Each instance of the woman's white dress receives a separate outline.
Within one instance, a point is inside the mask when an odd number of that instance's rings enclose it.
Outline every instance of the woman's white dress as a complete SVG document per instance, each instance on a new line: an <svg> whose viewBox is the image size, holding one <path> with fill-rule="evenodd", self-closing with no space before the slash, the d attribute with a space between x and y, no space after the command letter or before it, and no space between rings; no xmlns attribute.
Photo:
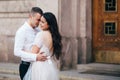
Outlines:
<svg viewBox="0 0 120 80"><path fill-rule="evenodd" d="M54 62L53 58L49 57L51 56L53 51L52 44L52 39L51 35L49 31L42 31L38 33L35 39L34 44L35 45L36 45L40 48L40 52L45 52L45 56L46 55L48 56L48 60L43 62L40 61L32 62L23 80L59 80L58 69L57 69L55 61Z"/></svg>

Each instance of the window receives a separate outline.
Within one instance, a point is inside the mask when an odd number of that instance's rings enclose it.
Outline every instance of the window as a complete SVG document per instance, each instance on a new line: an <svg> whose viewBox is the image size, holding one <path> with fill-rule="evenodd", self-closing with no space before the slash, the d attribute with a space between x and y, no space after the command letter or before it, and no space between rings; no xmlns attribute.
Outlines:
<svg viewBox="0 0 120 80"><path fill-rule="evenodd" d="M117 0L105 0L105 12L117 12Z"/></svg>
<svg viewBox="0 0 120 80"><path fill-rule="evenodd" d="M104 31L105 35L114 35L112 36L116 35L117 31L116 32L117 29L116 24L117 26L116 22L104 22Z"/></svg>

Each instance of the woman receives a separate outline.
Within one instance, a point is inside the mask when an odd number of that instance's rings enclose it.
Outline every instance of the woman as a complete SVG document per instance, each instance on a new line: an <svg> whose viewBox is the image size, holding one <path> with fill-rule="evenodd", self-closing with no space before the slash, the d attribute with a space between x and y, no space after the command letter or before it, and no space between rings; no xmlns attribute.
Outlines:
<svg viewBox="0 0 120 80"><path fill-rule="evenodd" d="M37 61L38 62L33 62L30 67L27 73L24 78L24 80L59 80L58 70L57 69L55 64L55 60L59 60L59 58L61 54L62 45L61 44L61 36L58 30L58 26L56 18L51 12L46 12L46 14L45 12L41 18L40 25L40 27L42 31L38 33L35 39L34 43L32 47L32 53L44 52L43 54L47 56L48 56L48 60L47 60L43 62Z"/></svg>

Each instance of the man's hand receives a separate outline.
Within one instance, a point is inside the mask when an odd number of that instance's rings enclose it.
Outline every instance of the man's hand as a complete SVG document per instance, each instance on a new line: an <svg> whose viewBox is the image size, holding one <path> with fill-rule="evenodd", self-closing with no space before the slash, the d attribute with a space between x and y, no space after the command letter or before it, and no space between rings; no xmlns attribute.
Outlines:
<svg viewBox="0 0 120 80"><path fill-rule="evenodd" d="M38 53L37 58L36 60L39 61L46 61L47 60L47 56L46 56L42 53Z"/></svg>

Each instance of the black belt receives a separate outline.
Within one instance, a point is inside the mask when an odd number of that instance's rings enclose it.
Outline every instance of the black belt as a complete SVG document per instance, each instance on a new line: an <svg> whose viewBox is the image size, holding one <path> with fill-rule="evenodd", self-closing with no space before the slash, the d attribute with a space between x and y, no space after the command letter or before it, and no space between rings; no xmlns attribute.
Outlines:
<svg viewBox="0 0 120 80"><path fill-rule="evenodd" d="M30 62L22 61L21 60L21 64L30 65Z"/></svg>

